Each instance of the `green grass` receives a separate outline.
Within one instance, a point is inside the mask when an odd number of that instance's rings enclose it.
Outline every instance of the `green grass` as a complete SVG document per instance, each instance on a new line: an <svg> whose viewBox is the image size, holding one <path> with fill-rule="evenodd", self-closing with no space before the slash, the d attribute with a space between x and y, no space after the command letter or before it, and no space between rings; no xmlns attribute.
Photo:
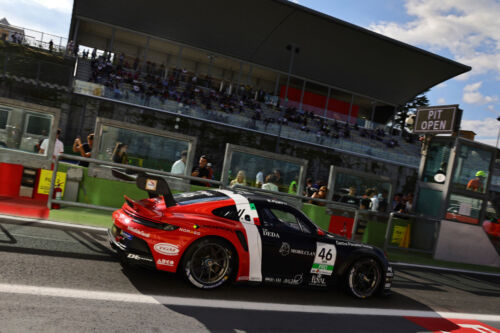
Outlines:
<svg viewBox="0 0 500 333"><path fill-rule="evenodd" d="M495 267L462 263L447 261L433 259L430 254L425 254L412 252L403 250L388 250L387 252L390 262L406 263L426 265L447 268L459 269L483 272L492 273L500 273L500 267Z"/></svg>
<svg viewBox="0 0 500 333"><path fill-rule="evenodd" d="M64 206L59 209L52 209L50 212L49 219L55 221L84 225L100 227L111 227L112 223L111 212L100 210L86 208L72 207L64 207Z"/></svg>

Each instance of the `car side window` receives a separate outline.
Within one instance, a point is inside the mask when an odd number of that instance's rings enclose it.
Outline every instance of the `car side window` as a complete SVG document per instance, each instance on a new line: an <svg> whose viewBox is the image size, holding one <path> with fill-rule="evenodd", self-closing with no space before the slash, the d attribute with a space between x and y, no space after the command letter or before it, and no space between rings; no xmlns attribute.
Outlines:
<svg viewBox="0 0 500 333"><path fill-rule="evenodd" d="M279 207L272 207L274 208L269 208L269 212L275 217L275 221L283 227L296 231L306 233L311 233L310 228L302 221L302 217L295 213L292 209L288 209Z"/></svg>
<svg viewBox="0 0 500 333"><path fill-rule="evenodd" d="M218 208L213 210L212 213L216 216L236 221L239 221L238 213L235 205L230 205L232 206L227 206Z"/></svg>

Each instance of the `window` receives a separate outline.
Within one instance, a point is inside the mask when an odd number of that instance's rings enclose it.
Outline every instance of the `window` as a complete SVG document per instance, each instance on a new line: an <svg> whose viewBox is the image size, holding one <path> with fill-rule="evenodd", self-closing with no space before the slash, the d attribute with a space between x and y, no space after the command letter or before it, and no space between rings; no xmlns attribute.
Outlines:
<svg viewBox="0 0 500 333"><path fill-rule="evenodd" d="M465 189L481 193L485 193L489 175L488 172L493 153L481 149L477 147L472 147L462 144L457 155L456 168L455 174L453 180L453 184L456 188Z"/></svg>
<svg viewBox="0 0 500 333"><path fill-rule="evenodd" d="M481 210L483 200L472 198L467 197L459 195L451 194L445 217L447 220L451 220L466 223L475 224L479 224L479 217Z"/></svg>
<svg viewBox="0 0 500 333"><path fill-rule="evenodd" d="M238 213L234 204L230 206L227 206L218 208L212 211L212 213L216 216L236 221L239 221Z"/></svg>
<svg viewBox="0 0 500 333"><path fill-rule="evenodd" d="M47 136L50 131L51 123L52 122L50 117L49 117L30 114L27 115L26 134L45 136Z"/></svg>
<svg viewBox="0 0 500 333"><path fill-rule="evenodd" d="M41 140L50 137L54 116L43 112L38 112L18 107L9 107L0 105L0 147L3 148L31 153L35 154L38 153L37 147Z"/></svg>
<svg viewBox="0 0 500 333"><path fill-rule="evenodd" d="M121 159L128 164L148 168L170 172L173 164L176 160L180 159L181 151L189 151L189 142L184 140L157 135L136 130L107 125L103 125L98 149L97 158L101 160L112 161L115 149L120 143L126 146L125 155L125 160Z"/></svg>
<svg viewBox="0 0 500 333"><path fill-rule="evenodd" d="M311 233L311 229L307 222L303 220L307 219L298 212L296 212L289 208L275 207L264 207L259 210L259 214L262 225L265 227L283 228L291 230L296 231L307 233Z"/></svg>
<svg viewBox="0 0 500 333"><path fill-rule="evenodd" d="M301 172L302 164L289 162L272 158L265 157L250 153L234 151L231 156L231 160L227 182L229 186L240 185L258 187L269 190L299 194L298 183Z"/></svg>
<svg viewBox="0 0 500 333"><path fill-rule="evenodd" d="M422 177L422 181L427 182L442 184L446 181L446 175L450 153L452 149L453 145L453 141L444 141L440 140L431 142L428 149L428 155L426 163Z"/></svg>

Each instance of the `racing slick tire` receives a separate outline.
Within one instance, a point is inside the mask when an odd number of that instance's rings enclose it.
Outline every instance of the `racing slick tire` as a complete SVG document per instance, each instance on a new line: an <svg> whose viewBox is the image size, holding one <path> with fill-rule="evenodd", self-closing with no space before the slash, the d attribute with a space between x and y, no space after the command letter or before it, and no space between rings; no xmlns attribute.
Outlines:
<svg viewBox="0 0 500 333"><path fill-rule="evenodd" d="M345 286L350 294L357 298L364 299L370 297L377 292L380 286L382 278L382 273L380 264L375 259L367 257L359 258L348 268L345 278Z"/></svg>
<svg viewBox="0 0 500 333"><path fill-rule="evenodd" d="M226 283L232 275L233 269L235 266L235 254L231 246L226 242L220 239L212 238L207 238L199 241L190 246L184 255L181 268L184 278L192 285L197 288L204 289L212 289L220 286Z"/></svg>

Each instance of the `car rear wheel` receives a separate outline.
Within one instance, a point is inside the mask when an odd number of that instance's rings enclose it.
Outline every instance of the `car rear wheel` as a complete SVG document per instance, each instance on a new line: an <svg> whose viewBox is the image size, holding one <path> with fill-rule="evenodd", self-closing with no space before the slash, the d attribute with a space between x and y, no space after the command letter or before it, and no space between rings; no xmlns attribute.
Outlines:
<svg viewBox="0 0 500 333"><path fill-rule="evenodd" d="M215 239L204 239L192 245L187 251L183 259L182 270L185 278L194 286L201 289L210 289L218 287L224 284L230 278L233 268L234 258L233 251L227 243L221 240Z"/></svg>
<svg viewBox="0 0 500 333"><path fill-rule="evenodd" d="M346 278L347 289L355 297L363 299L372 296L378 289L380 285L382 276L380 266L376 260L371 258L361 258L353 263L349 269Z"/></svg>

